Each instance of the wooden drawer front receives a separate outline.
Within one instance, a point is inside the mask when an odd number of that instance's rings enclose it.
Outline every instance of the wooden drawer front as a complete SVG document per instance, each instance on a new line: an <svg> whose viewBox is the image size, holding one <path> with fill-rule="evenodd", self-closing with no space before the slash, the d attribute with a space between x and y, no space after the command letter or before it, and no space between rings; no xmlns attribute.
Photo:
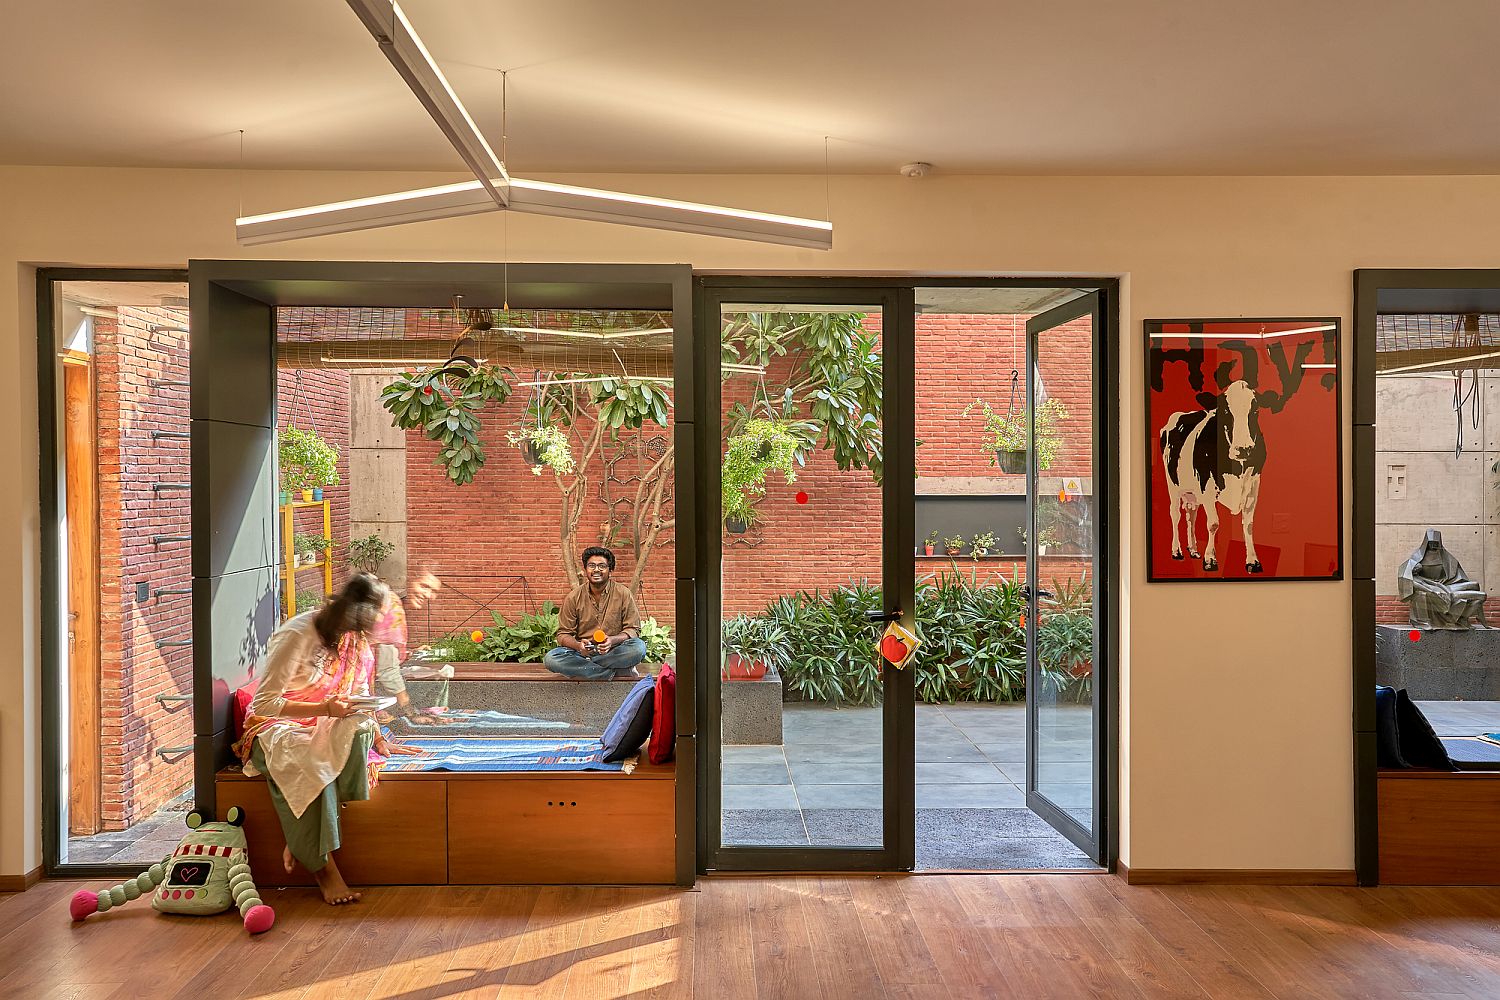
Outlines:
<svg viewBox="0 0 1500 1000"><path fill-rule="evenodd" d="M404 781L387 779L372 790L370 801L349 803L340 810L342 846L335 856L340 870L350 885L417 884L443 884L447 881L445 781ZM312 876L299 866L290 876L282 870L281 857L285 840L264 780L232 780L217 782L217 799L221 815L231 805L240 805L247 813L245 825L254 876L259 886L313 885Z"/></svg>
<svg viewBox="0 0 1500 1000"><path fill-rule="evenodd" d="M1379 778L1379 883L1392 885L1500 885L1500 799L1500 775L1462 774Z"/></svg>
<svg viewBox="0 0 1500 1000"><path fill-rule="evenodd" d="M454 781L448 785L449 880L455 884L672 884L675 873L674 782L667 780L622 780L613 777L605 780Z"/></svg>

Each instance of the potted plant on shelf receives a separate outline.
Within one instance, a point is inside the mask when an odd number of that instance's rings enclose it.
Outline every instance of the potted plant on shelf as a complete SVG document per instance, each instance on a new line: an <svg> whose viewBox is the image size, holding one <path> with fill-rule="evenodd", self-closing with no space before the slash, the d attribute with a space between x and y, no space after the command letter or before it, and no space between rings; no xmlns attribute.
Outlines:
<svg viewBox="0 0 1500 1000"><path fill-rule="evenodd" d="M960 554L965 542L965 538L960 533L943 539L946 553L951 556Z"/></svg>
<svg viewBox="0 0 1500 1000"><path fill-rule="evenodd" d="M984 400L976 400L962 411L962 416L967 417L978 407L984 418L985 450L994 454L991 463L1007 474L1024 474L1026 470L1026 455L1028 435L1027 411L1023 408L999 414ZM1060 399L1048 398L1036 412L1036 448L1038 470L1046 470L1050 467L1062 443L1057 425L1069 415Z"/></svg>
<svg viewBox="0 0 1500 1000"><path fill-rule="evenodd" d="M300 532L295 532L292 539L293 557L293 568L298 568L315 562L317 549L315 544L314 537Z"/></svg>
<svg viewBox="0 0 1500 1000"><path fill-rule="evenodd" d="M362 573L375 573L381 564L395 552L396 546L377 535L371 535L351 540L346 547L347 557L352 571Z"/></svg>
<svg viewBox="0 0 1500 1000"><path fill-rule="evenodd" d="M790 638L784 626L770 618L740 614L724 620L722 624L721 655L721 677L730 681L763 679L768 672L779 672L790 659Z"/></svg>
<svg viewBox="0 0 1500 1000"><path fill-rule="evenodd" d="M993 532L988 531L975 535L971 544L971 555L976 561L987 556L990 549L995 544L995 537Z"/></svg>
<svg viewBox="0 0 1500 1000"><path fill-rule="evenodd" d="M940 536L938 530L933 530L926 538L924 544L924 554L929 557L934 555L935 549Z"/></svg>
<svg viewBox="0 0 1500 1000"><path fill-rule="evenodd" d="M340 483L337 467L338 450L313 431L303 431L289 425L278 437L278 461L284 498L294 490L300 490L304 502L313 501L313 490Z"/></svg>

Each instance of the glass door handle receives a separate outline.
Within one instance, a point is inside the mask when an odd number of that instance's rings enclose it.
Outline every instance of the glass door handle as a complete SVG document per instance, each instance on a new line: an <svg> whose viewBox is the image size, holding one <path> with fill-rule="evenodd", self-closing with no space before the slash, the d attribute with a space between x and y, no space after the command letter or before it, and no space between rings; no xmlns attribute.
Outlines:
<svg viewBox="0 0 1500 1000"><path fill-rule="evenodd" d="M894 622L898 621L904 616L900 608L890 612L880 611L866 611L867 620L871 622Z"/></svg>
<svg viewBox="0 0 1500 1000"><path fill-rule="evenodd" d="M1021 596L1025 599L1029 600L1032 596L1032 591L1029 585L1024 585L1021 590ZM1051 598L1055 595L1053 593L1044 589L1038 589L1035 594L1040 598Z"/></svg>

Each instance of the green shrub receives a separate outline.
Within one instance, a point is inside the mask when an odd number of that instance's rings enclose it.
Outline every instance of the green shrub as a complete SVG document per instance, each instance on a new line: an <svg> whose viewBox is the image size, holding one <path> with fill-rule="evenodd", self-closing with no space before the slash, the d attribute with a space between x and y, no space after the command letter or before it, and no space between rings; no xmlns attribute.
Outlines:
<svg viewBox="0 0 1500 1000"><path fill-rule="evenodd" d="M912 666L917 697L927 703L1019 700L1026 696L1025 604L1020 583L1003 579L983 586L956 574L946 574L917 587L915 629L924 644ZM878 704L882 688L882 665L876 648L883 627L868 620L867 612L883 609L881 590L862 581L828 591L799 592L777 598L758 615L736 615L723 622L725 652L743 652L756 646L761 628L784 636L785 660L777 664L788 699L857 705ZM1038 649L1046 685L1061 697L1082 701L1091 692L1092 610L1084 589L1053 584L1054 591L1068 595L1067 607L1043 610L1038 630Z"/></svg>
<svg viewBox="0 0 1500 1000"><path fill-rule="evenodd" d="M669 636L670 627L659 623L653 617L644 618L641 624L641 637L647 646L646 663L659 664L665 662L668 657L675 655L677 643Z"/></svg>

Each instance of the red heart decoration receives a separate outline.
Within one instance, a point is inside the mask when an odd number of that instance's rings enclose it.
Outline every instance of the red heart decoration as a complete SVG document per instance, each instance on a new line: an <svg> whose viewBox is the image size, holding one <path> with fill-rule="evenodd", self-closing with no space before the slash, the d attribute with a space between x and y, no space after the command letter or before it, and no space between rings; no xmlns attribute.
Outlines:
<svg viewBox="0 0 1500 1000"><path fill-rule="evenodd" d="M880 644L880 650L883 657L893 664L901 662L910 652L904 641L899 637L893 634L888 634L883 637Z"/></svg>

